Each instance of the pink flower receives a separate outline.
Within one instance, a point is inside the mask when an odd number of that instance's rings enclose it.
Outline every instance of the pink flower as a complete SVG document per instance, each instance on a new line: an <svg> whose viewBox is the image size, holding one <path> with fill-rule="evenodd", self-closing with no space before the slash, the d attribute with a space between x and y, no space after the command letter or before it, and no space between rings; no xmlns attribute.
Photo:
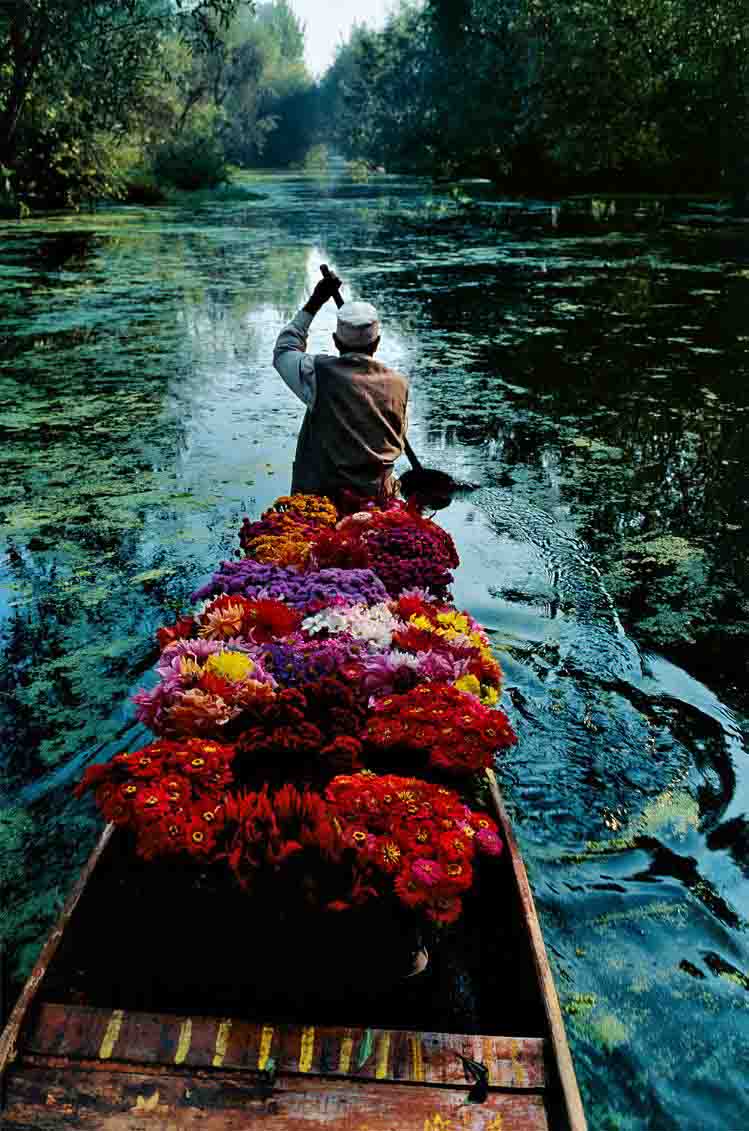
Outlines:
<svg viewBox="0 0 749 1131"><path fill-rule="evenodd" d="M480 850L490 855L496 856L500 854L502 850L502 843L497 833L489 829L480 829L476 834L475 841Z"/></svg>
<svg viewBox="0 0 749 1131"><path fill-rule="evenodd" d="M432 859L418 858L413 861L411 871L413 877L417 882L423 886L431 888L443 881L445 877L439 864Z"/></svg>

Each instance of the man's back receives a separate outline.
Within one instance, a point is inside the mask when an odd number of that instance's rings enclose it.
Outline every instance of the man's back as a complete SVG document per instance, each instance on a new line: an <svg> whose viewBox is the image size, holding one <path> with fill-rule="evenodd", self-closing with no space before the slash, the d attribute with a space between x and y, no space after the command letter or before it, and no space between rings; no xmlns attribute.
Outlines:
<svg viewBox="0 0 749 1131"><path fill-rule="evenodd" d="M392 472L395 460L402 454L405 435L408 382L404 376L366 354L348 353L339 357L323 354L314 356L316 391L315 403L307 412L298 440L292 487L293 491L329 493L344 489L371 496L393 490Z"/></svg>

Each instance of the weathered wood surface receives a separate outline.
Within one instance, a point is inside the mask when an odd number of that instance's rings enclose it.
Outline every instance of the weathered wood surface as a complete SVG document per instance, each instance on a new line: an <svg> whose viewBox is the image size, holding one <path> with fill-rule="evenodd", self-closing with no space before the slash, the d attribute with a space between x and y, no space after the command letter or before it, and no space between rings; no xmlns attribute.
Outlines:
<svg viewBox="0 0 749 1131"><path fill-rule="evenodd" d="M277 1072L345 1076L355 1078L468 1087L460 1055L487 1064L491 1086L519 1089L540 1089L545 1083L543 1039L435 1033L396 1030L261 1024L230 1019L186 1017L43 1003L23 1044L23 1052L44 1056L63 1056L75 1060L111 1060L141 1064L182 1065L186 1067L266 1070L272 1064Z"/></svg>
<svg viewBox="0 0 749 1131"><path fill-rule="evenodd" d="M99 860L111 838L115 826L109 824L105 828L70 893L57 922L46 942L0 1036L0 1080L15 1057L19 1033L46 972L58 948L75 909Z"/></svg>
<svg viewBox="0 0 749 1131"><path fill-rule="evenodd" d="M187 1074L165 1069L116 1071L118 1065L92 1067L70 1063L64 1065L26 1064L10 1077L7 1109L3 1127L17 1131L57 1131L73 1129L104 1131L181 1131L198 1127L202 1131L243 1131L255 1127L280 1131L511 1131L549 1131L542 1096L528 1092L491 1092L485 1104L469 1104L464 1090L294 1076L279 1079L271 1094L263 1094L257 1081L239 1073L193 1069Z"/></svg>
<svg viewBox="0 0 749 1131"><path fill-rule="evenodd" d="M552 1052L563 1096L563 1103L569 1131L587 1131L587 1123L567 1039L563 1018L525 866L493 771L486 770L491 796L508 848L517 885L530 947L541 989L549 1031Z"/></svg>

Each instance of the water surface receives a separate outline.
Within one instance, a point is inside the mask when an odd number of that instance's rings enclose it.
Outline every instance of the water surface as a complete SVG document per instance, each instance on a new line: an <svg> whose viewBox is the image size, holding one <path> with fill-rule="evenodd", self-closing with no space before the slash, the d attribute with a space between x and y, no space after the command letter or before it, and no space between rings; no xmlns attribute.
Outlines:
<svg viewBox="0 0 749 1131"><path fill-rule="evenodd" d="M328 261L345 280L347 295L377 302L384 326L382 357L412 375L411 439L426 460L480 483L480 490L440 514L462 553L454 597L487 625L507 676L507 704L522 740L499 768L535 890L593 1129L744 1128L749 1120L744 1083L749 1062L749 783L746 753L746 645L749 632L747 497L749 230L689 213L657 228L552 230L542 201L506 229L438 211L426 182L383 177L363 185L335 179L268 177L248 185L266 199L215 199L192 206L128 207L0 225L0 709L4 926L18 978L27 970L97 831L96 815L69 795L83 764L146 740L126 697L151 675L153 630L180 608L217 560L232 554L242 514L255 515L288 488L291 452L303 410L270 367L273 341ZM311 349L329 347L333 305L314 321Z"/></svg>

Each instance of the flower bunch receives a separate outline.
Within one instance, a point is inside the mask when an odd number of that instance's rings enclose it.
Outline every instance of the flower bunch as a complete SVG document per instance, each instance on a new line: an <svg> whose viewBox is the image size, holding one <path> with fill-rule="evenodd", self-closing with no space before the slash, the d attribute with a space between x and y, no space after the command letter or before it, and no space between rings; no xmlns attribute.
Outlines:
<svg viewBox="0 0 749 1131"><path fill-rule="evenodd" d="M376 604L387 600L388 594L383 584L370 569L326 569L301 573L294 569L259 563L246 559L235 561L225 561L207 584L198 589L192 596L194 602L220 593L239 594L251 599L266 597L282 600L291 607L302 609L315 602L320 607L338 598L351 603Z"/></svg>
<svg viewBox="0 0 749 1131"><path fill-rule="evenodd" d="M237 640L222 642L203 640L178 640L164 648L157 670L161 680L152 691L140 691L132 698L137 706L136 717L157 733L176 736L201 734L219 738L227 723L257 699L266 700L273 698L275 681L265 669L259 649Z"/></svg>
<svg viewBox="0 0 749 1131"><path fill-rule="evenodd" d="M395 596L412 586L419 586L438 597L445 597L452 582L451 569L460 564L452 537L429 519L423 517L417 510L394 500L387 508L354 514L342 520L336 528L335 536L331 535L318 549L318 553L338 553L340 561L346 550L361 562L363 554L367 563L382 581L390 594Z"/></svg>
<svg viewBox="0 0 749 1131"><path fill-rule="evenodd" d="M358 604L347 606L332 605L306 617L302 622L301 629L309 638L320 634L328 636L343 633L368 644L372 650L389 648L395 631L403 625L394 616L386 602L372 605Z"/></svg>
<svg viewBox="0 0 749 1131"><path fill-rule="evenodd" d="M462 897L472 883L475 852L499 853L501 845L491 820L466 808L454 791L412 778L374 775L362 765L422 767L443 774L471 774L492 764L495 753L516 741L504 713L489 709L498 699L502 676L483 628L469 615L445 603L458 557L451 536L416 510L396 500L353 503L339 511L328 498L294 495L282 497L255 522L245 519L239 538L246 557L224 562L192 599L206 604L159 631L158 685L135 695L138 718L164 738L141 750L88 770L78 790L92 789L105 816L135 833L137 850L145 858L180 853L226 862L243 888L287 903L290 896L336 911L385 896L438 923L452 922L460 914Z"/></svg>
<svg viewBox="0 0 749 1131"><path fill-rule="evenodd" d="M407 621L408 629L395 635L396 644L406 651L415 653L432 652L454 660L454 686L481 699L484 704L492 706L498 702L502 676L501 668L493 656L487 635L480 626L468 613L411 595L402 597L392 605L395 614Z"/></svg>
<svg viewBox="0 0 749 1131"><path fill-rule="evenodd" d="M107 763L89 767L74 793L79 797L88 790L93 790L97 804L106 819L131 830L136 836L136 852L145 859L182 853L203 858L213 857L224 821L224 804L227 787L233 782L232 765L235 753L234 747L192 738L181 741L160 740L134 752L117 755Z"/></svg>
<svg viewBox="0 0 749 1131"><path fill-rule="evenodd" d="M253 890L260 881L270 879L277 888L278 872L283 869L288 873L291 868L306 890L305 877L312 881L319 892L321 865L338 863L343 855L344 847L330 808L319 795L306 790L301 792L289 784L272 794L266 785L260 791L241 794L227 801L226 816L229 830L228 847L228 864L244 890ZM286 883L283 890L293 895L295 885Z"/></svg>
<svg viewBox="0 0 749 1131"><path fill-rule="evenodd" d="M304 567L309 562L313 544L298 533L280 535L255 537L249 541L247 548L247 556L259 562L273 564L286 567Z"/></svg>
<svg viewBox="0 0 749 1131"><path fill-rule="evenodd" d="M456 921L462 911L462 897L472 885L474 860L478 853L497 856L503 848L495 825L485 814L472 811L454 791L410 778L389 775L380 777L367 772L335 776L323 795L288 785L272 792L268 786L227 800L225 808L229 865L244 889L253 890L264 880L277 888L283 875L282 891L292 893L291 875L306 900L339 912L391 894L405 907L440 925Z"/></svg>
<svg viewBox="0 0 749 1131"><path fill-rule="evenodd" d="M461 896L472 886L473 860L477 852L498 856L502 847L495 824L483 813L476 813L463 804L455 791L415 779L392 775L378 776L366 772L336 777L325 790L325 797L340 829L343 843L356 851L361 877L351 901L390 889L407 908L421 912L436 923L454 922L462 912Z"/></svg>
<svg viewBox="0 0 749 1131"><path fill-rule="evenodd" d="M281 496L275 502L265 513L263 517L268 517L272 514L279 513L292 518L299 523L316 526L335 526L339 516L335 506L327 496L318 496L311 494L298 493L290 496Z"/></svg>
<svg viewBox="0 0 749 1131"><path fill-rule="evenodd" d="M433 683L419 686L403 694L389 696L375 702L365 733L365 741L373 757L397 763L402 760L409 764L417 763L455 774L471 773L493 765L495 751L511 746L517 740L503 711L488 709L477 701L475 697L447 684Z"/></svg>
<svg viewBox="0 0 749 1131"><path fill-rule="evenodd" d="M362 672L361 660L369 653L369 647L364 642L346 634L320 639L305 640L300 633L281 642L269 644L264 651L264 664L278 684L286 687L301 686L327 675L339 675L355 684L359 682Z"/></svg>
<svg viewBox="0 0 749 1131"><path fill-rule="evenodd" d="M299 629L302 619L301 614L283 602L272 598L249 599L240 595L223 595L207 605L198 618L198 635L203 638L215 640L228 640L239 636L257 644L287 637Z"/></svg>
<svg viewBox="0 0 749 1131"><path fill-rule="evenodd" d="M361 767L362 745L358 738L365 726L367 708L351 687L336 677L325 677L305 685L302 689L281 690L269 703L259 702L246 711L241 720L241 732L237 744L237 777L247 782L261 770L265 777L275 777L279 771L284 778L307 782L328 780L336 774Z"/></svg>
<svg viewBox="0 0 749 1131"><path fill-rule="evenodd" d="M160 628L157 632L157 639L162 650L176 641L198 637L209 640L226 641L242 638L253 643L260 643L287 637L298 629L303 616L284 602L271 598L250 599L239 594L224 594L207 604L200 615L180 617L172 626Z"/></svg>
<svg viewBox="0 0 749 1131"><path fill-rule="evenodd" d="M247 557L262 562L285 566L303 567L308 563L312 549L317 537L327 527L335 525L338 515L332 503L324 497L297 495L280 497L273 506L263 514L260 521L252 523L245 517L240 532L240 544Z"/></svg>

